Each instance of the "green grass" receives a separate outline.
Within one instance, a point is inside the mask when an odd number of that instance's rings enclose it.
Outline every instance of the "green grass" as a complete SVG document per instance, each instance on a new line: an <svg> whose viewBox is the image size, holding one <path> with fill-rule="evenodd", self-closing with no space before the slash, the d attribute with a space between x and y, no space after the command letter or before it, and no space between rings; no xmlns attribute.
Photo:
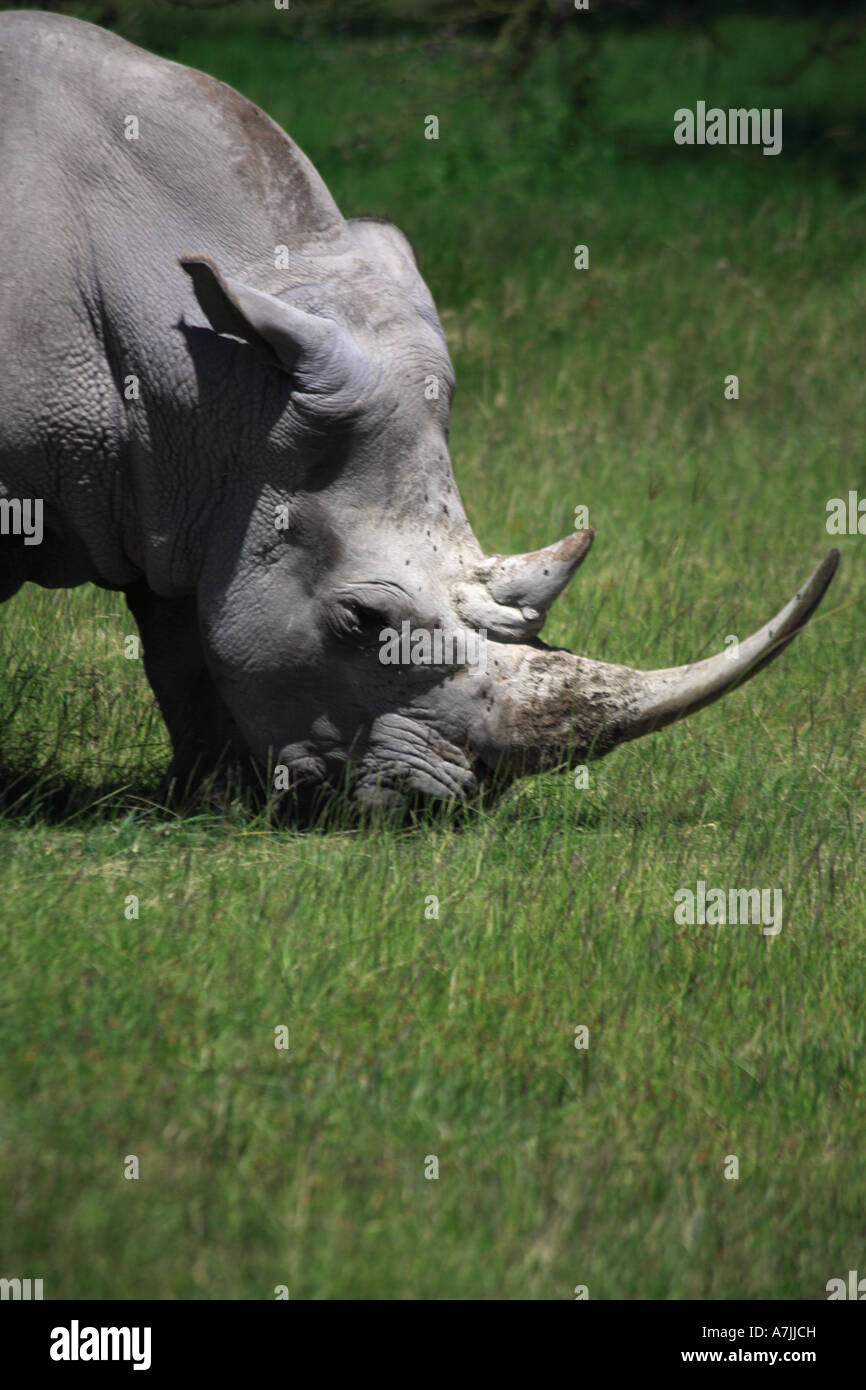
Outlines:
<svg viewBox="0 0 866 1390"><path fill-rule="evenodd" d="M866 703L864 537L842 538L843 567L818 616L777 665L722 704L593 766L587 791L556 775L521 783L497 806L415 828L276 830L241 807L177 819L150 800L169 750L139 662L124 659L123 636L134 630L120 597L89 589L59 595L26 588L0 618L0 760L6 777L0 831L0 1275L44 1277L46 1297L268 1298L284 1283L294 1298L567 1298L583 1283L593 1298L825 1298L825 1283L866 1258L866 1176L862 1166L866 899L863 876ZM581 502L600 532L590 559L552 615L545 637L610 660L658 666L706 655L770 617L828 548L825 501L866 484L863 454L864 192L828 134L864 120L858 82L820 62L780 94L767 80L803 47L795 26L730 25L727 56L701 37L647 36L609 45L587 107L570 112L547 53L516 96L498 84L479 46L383 38L336 42L326 29L293 43L268 17L264 43L247 11L149 16L138 10L139 38L240 87L288 128L320 169L345 212L392 215L416 242L448 334L460 380L451 442L455 473L481 542L491 550L531 549L566 533ZM673 109L696 101L783 106L793 136L777 160L746 149L678 150L671 139ZM673 893L702 877L711 885L783 889L784 928L675 926ZM575 243L590 244L590 271L571 268ZM439 144L423 140L423 117L440 115ZM740 401L723 400L726 374L739 374ZM424 1180L425 1156L439 1157L439 1181ZM140 1158L140 1180L123 1178L128 1154ZM589 1050L574 1049L577 1024L590 1027ZM274 1049L277 1026L290 1028L289 1052ZM739 1180L722 1176L729 1154L739 1156ZM141 899L137 921L123 915L127 895ZM425 919L427 896L439 897L439 920Z"/></svg>

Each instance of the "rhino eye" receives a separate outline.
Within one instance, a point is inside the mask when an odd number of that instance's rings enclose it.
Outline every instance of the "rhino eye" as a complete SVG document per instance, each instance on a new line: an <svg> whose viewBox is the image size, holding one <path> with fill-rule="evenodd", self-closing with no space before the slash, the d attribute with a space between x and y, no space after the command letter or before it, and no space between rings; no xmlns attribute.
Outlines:
<svg viewBox="0 0 866 1390"><path fill-rule="evenodd" d="M381 630L389 626L390 620L387 613L369 604L354 600L342 599L331 606L329 614L329 624L334 635L341 640L350 641L363 646L378 645Z"/></svg>

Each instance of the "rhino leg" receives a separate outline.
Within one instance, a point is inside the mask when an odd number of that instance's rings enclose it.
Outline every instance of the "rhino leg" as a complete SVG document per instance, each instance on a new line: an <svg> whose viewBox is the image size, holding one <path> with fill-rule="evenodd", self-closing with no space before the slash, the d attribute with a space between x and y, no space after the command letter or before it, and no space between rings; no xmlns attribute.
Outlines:
<svg viewBox="0 0 866 1390"><path fill-rule="evenodd" d="M252 769L245 745L207 670L201 644L194 598L168 599L154 594L143 580L124 590L126 601L140 631L143 647L145 669L172 740L173 756L167 775L165 789L170 799L182 799L193 794L206 783L213 787L253 785Z"/></svg>

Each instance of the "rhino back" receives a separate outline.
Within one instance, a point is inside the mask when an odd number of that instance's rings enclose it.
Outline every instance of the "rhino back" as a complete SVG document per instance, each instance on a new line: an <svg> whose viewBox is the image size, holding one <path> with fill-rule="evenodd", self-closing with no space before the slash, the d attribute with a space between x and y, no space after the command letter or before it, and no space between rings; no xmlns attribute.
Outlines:
<svg viewBox="0 0 866 1390"><path fill-rule="evenodd" d="M136 528L142 468L160 470L160 460L134 460L136 441L147 456L153 441L132 439L140 420L147 434L147 412L131 413L123 399L123 381L130 371L140 377L153 412L195 400L188 349L178 323L203 323L177 257L198 250L217 257L228 273L266 276L276 245L329 247L346 226L325 185L295 143L260 110L220 81L147 53L96 26L58 15L10 11L0 16L0 352L7 368L0 376L0 489L41 492L66 538L67 558L55 576L49 554L37 557L47 568L41 582L74 582L94 576L112 584L127 583L135 572L117 532L118 509L127 511L127 530ZM127 138L129 116L138 120L138 139Z"/></svg>
<svg viewBox="0 0 866 1390"><path fill-rule="evenodd" d="M299 148L268 116L234 90L210 76L154 56L91 24L58 15L9 11L0 15L0 175L6 184L22 184L44 199L30 206L37 217L55 211L43 201L47 194L86 214L92 233L120 234L131 242L164 229L182 228L191 236L205 232L223 252L245 259L250 245L269 230L295 236L320 235L341 224L340 214L321 178ZM138 118L139 138L124 138L126 117Z"/></svg>

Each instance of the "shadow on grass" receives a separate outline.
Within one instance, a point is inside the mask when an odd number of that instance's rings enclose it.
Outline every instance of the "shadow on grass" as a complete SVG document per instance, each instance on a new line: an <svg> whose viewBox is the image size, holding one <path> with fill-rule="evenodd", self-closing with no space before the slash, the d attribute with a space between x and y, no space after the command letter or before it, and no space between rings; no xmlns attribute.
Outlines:
<svg viewBox="0 0 866 1390"><path fill-rule="evenodd" d="M657 795L649 794L646 801L612 802L607 796L564 799L559 779L569 773L556 771L502 785L483 784L469 797L457 803L413 795L399 809L364 806L345 794L294 791L270 794L232 770L187 789L144 768L122 781L115 776L94 778L59 774L17 755L4 755L0 749L0 820L32 828L34 824L80 830L131 820L138 824L210 826L225 832L261 831L333 834L382 830L412 834L439 829L459 834L487 827L494 833L507 833L510 826L535 822L550 827L553 833L594 833L606 827L640 832L658 819ZM667 822L690 827L695 819L689 797L665 808Z"/></svg>
<svg viewBox="0 0 866 1390"><path fill-rule="evenodd" d="M158 780L141 775L124 784L113 777L96 780L62 775L0 753L0 817L10 821L31 823L39 821L52 826L83 822L103 823L134 812L162 819L171 818L175 815L163 801Z"/></svg>
<svg viewBox="0 0 866 1390"><path fill-rule="evenodd" d="M124 782L112 777L65 776L0 752L0 819L30 828L38 823L55 828L84 829L131 819L141 823L214 824L226 829L320 832L368 831L384 828L413 831L447 825L454 828L477 822L479 812L493 805L493 795L482 789L476 797L459 804L412 798L397 812L356 804L344 794L286 792L273 796L239 776L215 777L187 790L165 777L159 778L142 771Z"/></svg>

